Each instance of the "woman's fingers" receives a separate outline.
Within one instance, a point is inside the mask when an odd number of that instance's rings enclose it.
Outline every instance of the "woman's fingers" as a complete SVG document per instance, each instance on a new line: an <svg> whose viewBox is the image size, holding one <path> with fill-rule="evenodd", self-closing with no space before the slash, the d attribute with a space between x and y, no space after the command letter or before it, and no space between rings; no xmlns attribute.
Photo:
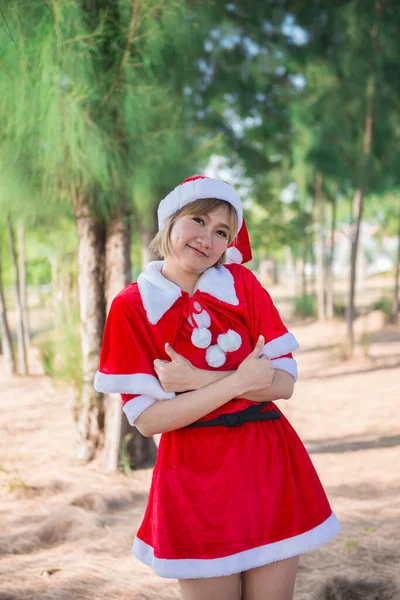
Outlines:
<svg viewBox="0 0 400 600"><path fill-rule="evenodd" d="M251 357L254 358L258 357L264 345L265 341L265 339L263 335L260 335L255 346L253 350L250 354Z"/></svg>
<svg viewBox="0 0 400 600"><path fill-rule="evenodd" d="M176 352L170 345L171 344L167 343L165 345L165 350L167 354L171 359L171 361L177 360L177 359L181 358L181 355Z"/></svg>

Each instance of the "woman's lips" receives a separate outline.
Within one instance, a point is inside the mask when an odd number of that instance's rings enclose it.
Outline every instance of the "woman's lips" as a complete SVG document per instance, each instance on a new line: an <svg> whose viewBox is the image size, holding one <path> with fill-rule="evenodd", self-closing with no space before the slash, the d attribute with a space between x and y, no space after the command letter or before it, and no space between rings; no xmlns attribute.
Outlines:
<svg viewBox="0 0 400 600"><path fill-rule="evenodd" d="M198 255L205 257L206 257L208 256L199 250L189 245L188 246L189 248Z"/></svg>

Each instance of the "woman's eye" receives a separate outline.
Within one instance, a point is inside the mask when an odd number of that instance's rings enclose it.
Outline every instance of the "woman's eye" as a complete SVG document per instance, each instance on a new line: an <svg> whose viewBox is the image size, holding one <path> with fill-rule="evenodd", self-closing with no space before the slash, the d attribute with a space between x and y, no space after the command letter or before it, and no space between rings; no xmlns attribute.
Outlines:
<svg viewBox="0 0 400 600"><path fill-rule="evenodd" d="M202 218L198 217L194 217L193 220L196 222L200 223L204 225L204 220Z"/></svg>

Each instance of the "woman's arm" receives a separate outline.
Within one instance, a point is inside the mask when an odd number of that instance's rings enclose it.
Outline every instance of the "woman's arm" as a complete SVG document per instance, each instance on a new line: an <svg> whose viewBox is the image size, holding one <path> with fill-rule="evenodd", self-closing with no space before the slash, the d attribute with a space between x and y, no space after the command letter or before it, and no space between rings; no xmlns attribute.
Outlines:
<svg viewBox="0 0 400 600"><path fill-rule="evenodd" d="M190 390L197 390L228 377L236 371L213 371L196 368L185 358L177 353L167 344L165 348L167 353L170 357L172 361L166 361L158 360L154 361L154 367L163 388L166 392L173 391L178 393ZM234 397L244 397L251 401L257 402L270 401L282 399L288 399L292 396L294 388L294 380L292 376L285 371L275 369L273 372L273 379L270 386L256 391L247 390L240 396Z"/></svg>
<svg viewBox="0 0 400 600"><path fill-rule="evenodd" d="M150 437L155 434L175 430L186 426L193 422L198 420L235 397L243 397L244 391L255 391L269 386L272 380L272 375L268 360L265 356L259 357L265 339L261 335L255 347L237 370L225 378L193 391L182 393L172 400L156 402L148 408L136 419L135 424L140 432L146 437Z"/></svg>
<svg viewBox="0 0 400 600"><path fill-rule="evenodd" d="M282 399L289 399L293 394L295 380L288 372L278 369L273 369L274 373L272 382L270 386L253 392L249 391L238 397L243 397L249 400L257 402L272 401ZM194 376L194 381L196 385L195 389L199 389L211 383L227 377L236 371L227 371L223 372L219 371L214 372L206 370L198 369Z"/></svg>

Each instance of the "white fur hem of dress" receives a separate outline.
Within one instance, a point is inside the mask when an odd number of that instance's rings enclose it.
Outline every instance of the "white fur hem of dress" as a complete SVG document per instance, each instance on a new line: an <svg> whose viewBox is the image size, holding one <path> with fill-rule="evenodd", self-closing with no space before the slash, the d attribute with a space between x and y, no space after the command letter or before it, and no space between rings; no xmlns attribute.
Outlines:
<svg viewBox="0 0 400 600"><path fill-rule="evenodd" d="M230 575L303 554L314 549L330 540L340 531L340 525L336 515L332 512L329 518L313 529L297 536L217 559L166 559L156 558L152 547L136 537L133 544L132 552L140 561L152 568L155 573L164 578L189 579L206 578Z"/></svg>

